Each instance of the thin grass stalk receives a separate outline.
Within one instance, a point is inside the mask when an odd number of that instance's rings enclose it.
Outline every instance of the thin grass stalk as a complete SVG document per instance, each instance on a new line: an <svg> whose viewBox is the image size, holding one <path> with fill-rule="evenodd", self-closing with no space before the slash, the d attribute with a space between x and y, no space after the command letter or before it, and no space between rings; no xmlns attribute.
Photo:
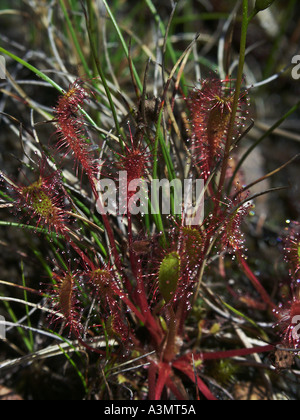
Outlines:
<svg viewBox="0 0 300 420"><path fill-rule="evenodd" d="M73 25L69 16L64 0L59 0L60 5L64 15L65 21L66 19L67 26L70 32L73 43L75 47L75 49L80 59L86 74L89 79L92 79L92 74L90 70L90 68L86 60L78 39L76 32L73 27Z"/></svg>

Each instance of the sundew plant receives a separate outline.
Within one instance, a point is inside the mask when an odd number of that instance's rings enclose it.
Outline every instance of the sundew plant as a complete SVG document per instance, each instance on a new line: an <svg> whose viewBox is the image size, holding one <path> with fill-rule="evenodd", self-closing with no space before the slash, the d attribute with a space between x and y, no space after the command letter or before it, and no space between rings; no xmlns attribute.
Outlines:
<svg viewBox="0 0 300 420"><path fill-rule="evenodd" d="M283 124L298 115L299 103L292 94L274 111L275 102L285 89L299 89L290 56L282 58L278 53L290 41L294 45L299 37L291 28L298 5L292 0L283 5L264 0L227 2L153 1L32 1L7 3L0 16L6 23L0 35L2 64L1 97L1 238L3 272L0 281L1 322L5 327L5 337L1 337L1 384L18 390L25 399L59 398L131 400L206 400L298 398L298 354L300 346L300 239L297 165L299 136ZM276 150L284 159L270 159L260 174L256 161L264 154L264 143L275 141L276 135L285 139L285 151ZM261 124L260 116L263 108L271 108L272 124ZM254 36L256 30L266 31L266 45ZM22 44L22 31L12 24L22 22L26 36ZM289 211L282 203L288 200L294 207ZM276 28L262 27L267 20ZM270 94L278 88L278 96Z"/></svg>

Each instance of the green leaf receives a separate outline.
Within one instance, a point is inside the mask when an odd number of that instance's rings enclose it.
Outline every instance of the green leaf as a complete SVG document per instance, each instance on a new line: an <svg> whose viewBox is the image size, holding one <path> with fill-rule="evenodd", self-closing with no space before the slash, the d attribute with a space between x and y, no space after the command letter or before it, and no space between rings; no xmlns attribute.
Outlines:
<svg viewBox="0 0 300 420"><path fill-rule="evenodd" d="M172 299L177 288L180 274L181 260L179 254L175 252L173 252L166 255L162 262L160 266L159 273L159 288L161 293L163 297L167 303Z"/></svg>

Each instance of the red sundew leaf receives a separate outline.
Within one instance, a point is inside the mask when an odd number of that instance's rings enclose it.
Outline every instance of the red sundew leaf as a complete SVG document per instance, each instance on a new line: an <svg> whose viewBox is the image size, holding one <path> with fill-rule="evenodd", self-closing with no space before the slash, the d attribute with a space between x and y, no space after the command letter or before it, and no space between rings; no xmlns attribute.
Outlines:
<svg viewBox="0 0 300 420"><path fill-rule="evenodd" d="M62 281L59 287L59 303L62 312L66 318L67 319L71 318L72 308L74 281L74 279L72 275L67 274Z"/></svg>
<svg viewBox="0 0 300 420"><path fill-rule="evenodd" d="M300 271L300 224L297 222L293 222L287 230L287 234L284 240L284 244L285 260L289 265L290 269L290 273L294 280L298 280L298 275Z"/></svg>
<svg viewBox="0 0 300 420"><path fill-rule="evenodd" d="M59 137L58 144L58 151L62 148L66 149L64 156L71 154L74 158L74 160L77 165L76 174L78 174L78 165L80 164L87 175L91 178L96 174L96 165L94 156L92 152L86 136L85 135L82 124L79 119L74 118L70 118L70 119L59 123L59 127L57 131Z"/></svg>
<svg viewBox="0 0 300 420"><path fill-rule="evenodd" d="M249 214L249 213L252 208L251 202L245 204L233 212L232 209L238 205L238 200L232 201L231 199L227 199L228 203L224 212L219 215L220 219L224 221L222 233L222 242L223 248L227 249L228 252L241 251L244 247L245 241L244 236L241 230L241 226L244 220Z"/></svg>
<svg viewBox="0 0 300 420"><path fill-rule="evenodd" d="M48 171L44 160L41 160L39 167L38 180L28 185L17 185L11 181L10 186L13 190L13 195L15 199L14 207L18 210L23 210L29 215L31 219L36 218L37 220L37 227L44 226L50 231L55 230L59 234L65 234L68 230L67 223L68 219L68 215L65 208L66 206L64 202L66 197L63 191L62 184L57 172Z"/></svg>
<svg viewBox="0 0 300 420"><path fill-rule="evenodd" d="M158 368L157 364L152 361L150 361L148 369L148 394L149 400L154 400L155 398L155 394L156 376Z"/></svg>
<svg viewBox="0 0 300 420"><path fill-rule="evenodd" d="M195 162L200 165L203 177L207 180L215 164L222 158L226 139L232 112L232 106L234 98L234 89L228 86L228 81L224 82L218 79L211 78L203 81L201 89L196 89L191 93L187 99L187 104L191 114L191 122L193 137L192 136L193 146L193 153ZM236 122L236 130L238 133L238 128L241 120L245 118L241 116L242 112L242 101L240 101Z"/></svg>
<svg viewBox="0 0 300 420"><path fill-rule="evenodd" d="M77 112L79 108L89 96L87 91L82 87L83 81L78 78L70 85L68 91L63 94L59 98L57 105L55 109L56 114L61 120L65 118L67 120L75 113Z"/></svg>
<svg viewBox="0 0 300 420"><path fill-rule="evenodd" d="M259 293L261 296L263 300L271 309L275 309L275 305L272 301L268 293L262 285L258 278L256 277L243 257L240 252L236 252L239 262L244 270L244 271L248 278Z"/></svg>
<svg viewBox="0 0 300 420"><path fill-rule="evenodd" d="M292 299L286 303L279 306L274 312L278 320L274 326L279 328L280 336L284 347L287 347L300 350L300 281L298 280L297 282L293 282L291 286L292 292Z"/></svg>
<svg viewBox="0 0 300 420"><path fill-rule="evenodd" d="M160 265L159 272L159 286L160 292L167 303L173 298L177 290L178 284L180 278L181 264L181 259L179 253L173 252L166 255Z"/></svg>
<svg viewBox="0 0 300 420"><path fill-rule="evenodd" d="M208 360L214 360L231 358L236 357L241 357L254 354L257 354L270 352L274 350L274 346L272 345L267 345L265 346L261 346L250 348L245 348L233 350L223 351L217 351L209 353L203 353L199 356L198 361L200 357L200 359L205 361ZM197 360L197 355L193 357Z"/></svg>
<svg viewBox="0 0 300 420"><path fill-rule="evenodd" d="M56 310L64 316L65 326L70 328L70 332L74 332L78 336L82 328L80 321L80 312L78 307L77 288L76 282L79 272L72 273L64 271L60 273L52 273L54 279L57 283L53 286L53 290L51 294L51 300L54 310ZM51 323L55 323L62 319L59 316L56 319L51 321Z"/></svg>
<svg viewBox="0 0 300 420"><path fill-rule="evenodd" d="M84 171L90 179L94 177L96 173L96 167L95 158L91 150L90 144L85 132L82 116L78 111L88 97L88 93L82 86L83 82L79 79L69 86L69 90L59 98L57 106L54 108L54 112L57 122L58 145L58 150L62 148L66 148L65 156L69 154L73 155L76 163L81 165Z"/></svg>
<svg viewBox="0 0 300 420"><path fill-rule="evenodd" d="M151 152L147 146L143 145L140 140L136 145L131 131L130 129L130 143L125 145L124 150L120 153L118 153L118 161L114 165L114 172L117 172L116 177L118 182L120 172L126 173L126 180L125 185L118 185L120 196L127 197L126 208L119 209L121 213L127 211L131 212L130 205L131 198L136 192L136 190L139 185L139 181L147 179L149 171L151 173L152 157Z"/></svg>
<svg viewBox="0 0 300 420"><path fill-rule="evenodd" d="M118 163L118 168L122 170L127 172L127 183L129 184L131 181L143 178L146 174L146 170L148 161L148 158L144 150L137 148L131 150L127 149L125 153L120 156L120 160Z"/></svg>
<svg viewBox="0 0 300 420"><path fill-rule="evenodd" d="M111 313L106 322L106 329L107 333L113 337L116 337L120 339L124 342L128 341L130 335L130 331L128 325L126 325L125 321L122 316L120 308L116 305L111 305L110 307Z"/></svg>

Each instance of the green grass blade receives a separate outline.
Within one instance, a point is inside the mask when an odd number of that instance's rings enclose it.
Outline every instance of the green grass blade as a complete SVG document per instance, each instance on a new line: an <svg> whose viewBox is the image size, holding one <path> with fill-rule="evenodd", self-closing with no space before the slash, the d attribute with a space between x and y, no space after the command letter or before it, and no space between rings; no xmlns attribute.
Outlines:
<svg viewBox="0 0 300 420"><path fill-rule="evenodd" d="M64 91L60 86L49 77L35 67L28 63L26 61L12 53L2 47L0 47L0 53L2 53L8 56L22 65L37 75L38 77L47 82L61 93L65 92Z"/></svg>
<svg viewBox="0 0 300 420"><path fill-rule="evenodd" d="M74 361L70 356L62 347L58 345L64 355L68 361L75 370L83 386L84 390L87 395L88 392L88 388L87 383L82 373ZM80 354L75 350L74 346L70 345L72 347L73 347L76 352L76 354Z"/></svg>
<svg viewBox="0 0 300 420"><path fill-rule="evenodd" d="M60 5L64 15L67 26L70 32L71 36L73 42L77 53L80 59L87 76L90 80L92 78L92 74L81 47L75 30L70 19L69 14L67 10L63 0L59 0Z"/></svg>
<svg viewBox="0 0 300 420"><path fill-rule="evenodd" d="M126 43L118 24L117 23L111 10L106 0L102 0L105 6L111 20L113 24L118 35L122 45L127 58L129 58L129 50ZM134 75L140 91L141 93L143 90L143 85L138 74L136 69L134 65L134 63L132 63L132 64Z"/></svg>

